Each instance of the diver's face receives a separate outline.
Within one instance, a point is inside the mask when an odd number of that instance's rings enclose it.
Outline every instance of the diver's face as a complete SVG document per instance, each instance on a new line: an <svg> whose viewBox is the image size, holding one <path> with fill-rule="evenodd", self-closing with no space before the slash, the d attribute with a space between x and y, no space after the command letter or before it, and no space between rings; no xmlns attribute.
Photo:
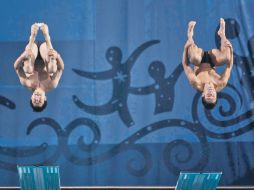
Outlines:
<svg viewBox="0 0 254 190"><path fill-rule="evenodd" d="M213 84L211 83L207 83L206 85L205 83L203 94L204 98L207 103L215 103L217 99L217 93L215 89Z"/></svg>
<svg viewBox="0 0 254 190"><path fill-rule="evenodd" d="M32 104L36 107L40 107L43 106L44 102L46 99L45 93L42 89L38 88L33 92L33 93L31 97Z"/></svg>

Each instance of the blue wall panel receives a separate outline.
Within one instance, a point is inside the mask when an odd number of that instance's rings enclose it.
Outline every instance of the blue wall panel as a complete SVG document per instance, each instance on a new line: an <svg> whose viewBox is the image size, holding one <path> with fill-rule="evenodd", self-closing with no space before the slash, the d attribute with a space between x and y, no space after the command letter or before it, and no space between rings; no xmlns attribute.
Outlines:
<svg viewBox="0 0 254 190"><path fill-rule="evenodd" d="M223 0L211 0L207 1L197 0L190 1L186 0L77 0L73 1L41 0L36 1L0 0L0 66L0 186L18 185L17 165L60 165L61 185L175 185L180 171L206 171L223 172L220 185L253 185L254 163L253 129L254 93L253 72L254 22L253 1ZM218 105L210 112L204 110L199 95L189 84L181 66L181 57L186 38L187 25L190 20L197 21L194 39L199 46L206 50L218 47L217 30L220 16L226 19L226 34L234 47L234 65L228 86L219 95ZM24 49L30 34L30 27L35 22L44 22L48 24L53 46L61 55L65 63L65 69L58 88L48 93L48 107L41 113L34 113L29 106L30 91L21 86L12 65ZM40 33L37 40L42 42L43 38ZM222 73L223 68L217 70Z"/></svg>

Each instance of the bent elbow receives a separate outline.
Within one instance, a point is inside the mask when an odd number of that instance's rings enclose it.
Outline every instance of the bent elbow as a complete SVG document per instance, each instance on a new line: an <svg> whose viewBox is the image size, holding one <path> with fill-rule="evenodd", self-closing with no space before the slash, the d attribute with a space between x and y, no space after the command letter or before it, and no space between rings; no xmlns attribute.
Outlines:
<svg viewBox="0 0 254 190"><path fill-rule="evenodd" d="M226 80L222 80L220 85L221 87L222 88L223 88L227 85L227 81Z"/></svg>
<svg viewBox="0 0 254 190"><path fill-rule="evenodd" d="M18 65L16 61L13 65L13 67L16 71L18 69Z"/></svg>

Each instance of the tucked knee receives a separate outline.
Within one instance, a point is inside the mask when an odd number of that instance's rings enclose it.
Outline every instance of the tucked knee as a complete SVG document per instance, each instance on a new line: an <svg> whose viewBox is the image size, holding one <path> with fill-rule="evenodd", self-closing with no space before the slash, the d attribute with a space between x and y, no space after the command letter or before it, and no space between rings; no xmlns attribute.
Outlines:
<svg viewBox="0 0 254 190"><path fill-rule="evenodd" d="M195 54L190 54L189 56L189 60L191 63L195 65L199 65L201 61L202 58L201 55L197 54L193 53Z"/></svg>
<svg viewBox="0 0 254 190"><path fill-rule="evenodd" d="M201 61L202 58L201 53L202 55L201 51L202 53L201 49L200 49L195 46L191 46L188 51L188 55L189 59L190 62L195 65L199 65Z"/></svg>
<svg viewBox="0 0 254 190"><path fill-rule="evenodd" d="M215 57L217 63L226 63L230 62L231 58L231 54L230 49L226 48L227 49L223 49L220 53L218 53Z"/></svg>
<svg viewBox="0 0 254 190"><path fill-rule="evenodd" d="M229 50L227 50L225 54L226 54L225 58L225 62L228 63L231 61L232 56L231 55L231 51Z"/></svg>

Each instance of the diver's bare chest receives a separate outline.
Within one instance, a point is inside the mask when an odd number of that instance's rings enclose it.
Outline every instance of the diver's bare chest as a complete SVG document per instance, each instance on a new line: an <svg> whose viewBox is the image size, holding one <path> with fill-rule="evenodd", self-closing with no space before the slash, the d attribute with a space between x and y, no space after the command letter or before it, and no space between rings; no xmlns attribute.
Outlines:
<svg viewBox="0 0 254 190"><path fill-rule="evenodd" d="M38 85L39 83L45 85L49 84L51 81L50 77L49 76L45 71L45 73L43 72L39 73L35 71L33 75L32 75L27 79L29 80L32 87L34 87Z"/></svg>
<svg viewBox="0 0 254 190"><path fill-rule="evenodd" d="M220 77L215 71L207 71L205 72L200 72L197 76L197 77L201 82L202 83L212 82L213 84L217 84Z"/></svg>

